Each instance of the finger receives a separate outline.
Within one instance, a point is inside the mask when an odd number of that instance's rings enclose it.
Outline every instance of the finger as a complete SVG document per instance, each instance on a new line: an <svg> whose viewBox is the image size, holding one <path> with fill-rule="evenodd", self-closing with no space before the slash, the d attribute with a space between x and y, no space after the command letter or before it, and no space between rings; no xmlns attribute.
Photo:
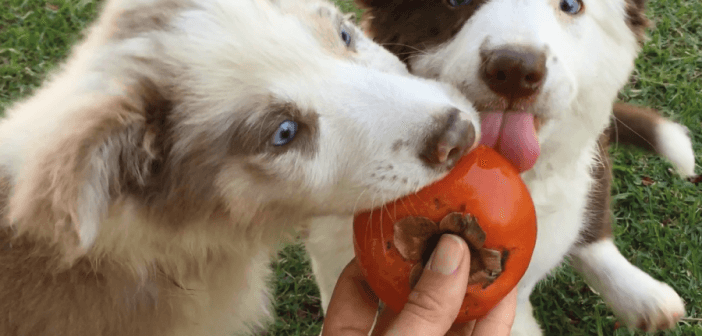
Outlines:
<svg viewBox="0 0 702 336"><path fill-rule="evenodd" d="M441 238L416 286L411 293L408 301L398 316L391 324L386 335L444 335L449 329L457 316L464 298L468 280L470 265L469 250L464 240L452 234L445 234Z"/></svg>
<svg viewBox="0 0 702 336"><path fill-rule="evenodd" d="M360 269L355 258L346 267L342 272L333 292L323 325L322 336L367 336L373 324L377 310L378 304L378 299L373 293L364 279Z"/></svg>
<svg viewBox="0 0 702 336"><path fill-rule="evenodd" d="M473 328L475 328L475 321L469 321L465 323L456 324L452 325L448 332L447 331L446 336L469 336L473 335Z"/></svg>
<svg viewBox="0 0 702 336"><path fill-rule="evenodd" d="M475 328L473 332L472 336L509 336L514 321L517 302L517 288L515 287L498 305L489 312L487 316L476 322Z"/></svg>
<svg viewBox="0 0 702 336"><path fill-rule="evenodd" d="M469 321L469 322L458 324L454 324L449 330L445 336L472 336L476 321Z"/></svg>
<svg viewBox="0 0 702 336"><path fill-rule="evenodd" d="M397 319L398 314L391 309L386 307L382 308L376 317L375 324L371 336L378 336L385 335L390 326L393 321Z"/></svg>
<svg viewBox="0 0 702 336"><path fill-rule="evenodd" d="M393 321L397 318L399 314L386 307L378 313L371 336L377 336L386 335L388 329ZM469 321L469 322L458 324L453 324L445 336L470 336L476 321Z"/></svg>
<svg viewBox="0 0 702 336"><path fill-rule="evenodd" d="M513 324L516 307L517 290L516 286L504 299L483 318L478 321L470 321L466 323L458 324L454 324L450 329L446 336L483 336L487 335L494 336L498 336L509 335L511 328Z"/></svg>

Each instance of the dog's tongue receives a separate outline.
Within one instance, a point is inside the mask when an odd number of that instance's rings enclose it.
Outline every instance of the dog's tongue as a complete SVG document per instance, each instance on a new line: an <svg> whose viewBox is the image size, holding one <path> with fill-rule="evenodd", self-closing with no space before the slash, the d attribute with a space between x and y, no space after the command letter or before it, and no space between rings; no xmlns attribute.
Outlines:
<svg viewBox="0 0 702 336"><path fill-rule="evenodd" d="M491 147L498 151L503 156L507 159L521 172L531 169L535 163L540 153L540 146L538 141L534 123L534 115L526 112L512 112L508 113L498 112L487 112L483 113L481 125L481 144Z"/></svg>

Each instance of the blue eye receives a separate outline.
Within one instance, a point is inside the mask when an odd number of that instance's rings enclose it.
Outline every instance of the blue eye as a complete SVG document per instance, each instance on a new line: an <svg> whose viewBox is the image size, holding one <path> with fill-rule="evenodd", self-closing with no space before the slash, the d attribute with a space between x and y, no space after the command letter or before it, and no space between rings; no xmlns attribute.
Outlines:
<svg viewBox="0 0 702 336"><path fill-rule="evenodd" d="M582 1L580 0L561 0L559 6L562 11L566 13L571 15L575 15L581 12L583 7Z"/></svg>
<svg viewBox="0 0 702 336"><path fill-rule="evenodd" d="M470 4L474 1L472 0L448 0L449 5L453 7L457 7Z"/></svg>
<svg viewBox="0 0 702 336"><path fill-rule="evenodd" d="M290 120L286 120L281 123L273 136L273 146L282 146L287 144L293 140L296 134L298 127L297 123Z"/></svg>
<svg viewBox="0 0 702 336"><path fill-rule="evenodd" d="M346 46L349 46L351 42L351 37L349 33L344 29L342 29L341 33L341 37L344 42Z"/></svg>

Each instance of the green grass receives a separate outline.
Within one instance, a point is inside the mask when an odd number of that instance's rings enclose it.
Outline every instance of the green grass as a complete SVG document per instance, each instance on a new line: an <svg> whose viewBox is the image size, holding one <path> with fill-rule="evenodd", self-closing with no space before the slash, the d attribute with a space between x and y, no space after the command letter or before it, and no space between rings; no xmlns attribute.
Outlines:
<svg viewBox="0 0 702 336"><path fill-rule="evenodd" d="M9 105L11 101L27 95L39 84L49 70L53 69L57 63L65 58L70 46L81 37L80 33L94 18L96 5L91 1L77 1L1 0L0 5L0 113Z"/></svg>
<svg viewBox="0 0 702 336"><path fill-rule="evenodd" d="M671 166L663 160L633 149L613 148L615 184L613 189L617 244L624 256L641 269L671 285L686 301L688 318L679 324L678 329L658 335L702 336L702 199L701 186L686 182L670 172ZM702 18L702 3L698 0L657 0L649 4L649 15L656 26L648 34L651 38L641 53L632 82L620 95L623 100L658 108L671 118L689 127L693 135L696 152L702 153ZM28 95L67 54L69 46L80 37L80 32L95 16L96 4L89 0L2 0L0 4L0 114L11 102ZM548 335L645 335L615 327L616 319L600 298L592 292L570 266L564 266L537 288L532 297L537 313ZM322 321L319 306L319 294L312 278L308 259L300 245L292 245L285 248L273 264L276 283L276 319L267 335L318 335ZM337 0L345 11L359 11L347 0Z"/></svg>

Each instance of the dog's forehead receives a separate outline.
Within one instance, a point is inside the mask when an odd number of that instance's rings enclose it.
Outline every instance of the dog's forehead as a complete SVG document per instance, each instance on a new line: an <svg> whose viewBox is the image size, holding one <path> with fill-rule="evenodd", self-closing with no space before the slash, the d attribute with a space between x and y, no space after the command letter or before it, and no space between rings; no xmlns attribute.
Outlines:
<svg viewBox="0 0 702 336"><path fill-rule="evenodd" d="M278 0L273 2L282 12L296 16L304 23L309 24L311 20L323 20L336 25L340 24L345 18L343 13L333 4L325 0Z"/></svg>
<svg viewBox="0 0 702 336"><path fill-rule="evenodd" d="M352 48L347 47L340 36L341 31L345 26L349 25L345 16L338 8L327 2L318 1L302 1L298 3L294 3L284 7L284 11L291 15L296 16L308 30L322 48L333 56L337 58L347 59L353 57ZM347 29L347 33L354 35L353 29Z"/></svg>
<svg viewBox="0 0 702 336"><path fill-rule="evenodd" d="M418 1L384 0L372 1L361 1L361 5L367 9L363 17L363 24L375 40L405 61L418 50L422 50L439 45L451 40L461 29L465 23L478 11L479 7L491 0L474 0L460 7L452 8L444 1L437 0L431 1Z"/></svg>
<svg viewBox="0 0 702 336"><path fill-rule="evenodd" d="M305 26L304 17L283 13L273 7L261 7L257 5L260 1L240 1L234 2L212 0L200 2L197 7L182 11L172 23L172 33L159 37L159 43L164 44L169 51L164 57L188 82L181 82L199 95L221 100L230 100L239 96L258 94L281 81L304 83L328 70L330 57L321 46L319 40L311 34Z"/></svg>
<svg viewBox="0 0 702 336"><path fill-rule="evenodd" d="M405 61L418 50L430 49L452 41L465 25L488 5L502 5L507 6L511 4L522 6L526 4L538 6L548 5L558 11L563 0L531 0L527 2L521 2L517 0L472 0L456 1L462 4L456 7L449 6L449 1L440 0L424 1L384 0L356 0L360 5L366 9L363 19L363 24L376 41L384 45L391 51ZM619 8L624 8L626 12L624 16L627 24L636 36L641 40L647 24L645 16L645 0L583 0L586 16L590 6L608 9L602 15L617 17L620 13Z"/></svg>
<svg viewBox="0 0 702 336"><path fill-rule="evenodd" d="M321 2L314 3L313 9L316 10L316 14L323 18L327 19L333 22L342 22L343 18L340 11L336 8L325 2L319 1Z"/></svg>

